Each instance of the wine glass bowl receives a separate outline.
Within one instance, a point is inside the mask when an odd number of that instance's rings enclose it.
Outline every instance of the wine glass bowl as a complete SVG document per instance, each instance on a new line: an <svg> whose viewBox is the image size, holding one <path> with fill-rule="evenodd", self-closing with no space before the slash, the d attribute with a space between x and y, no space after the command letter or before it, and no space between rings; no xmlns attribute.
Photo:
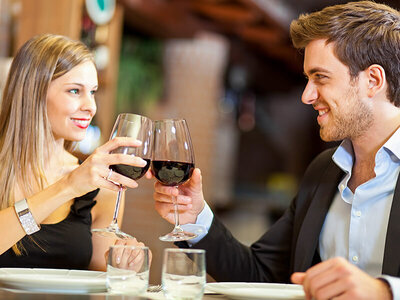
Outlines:
<svg viewBox="0 0 400 300"><path fill-rule="evenodd" d="M154 122L154 138L153 153L151 165L151 169L154 176L161 184L168 186L178 186L189 180L193 172L195 166L193 149L189 131L186 121L183 119L167 119ZM197 236L196 234L183 231L179 223L179 215L175 197L173 197L174 205L175 226L172 232L160 237L161 241L181 241L191 239Z"/></svg>
<svg viewBox="0 0 400 300"><path fill-rule="evenodd" d="M149 118L135 114L126 113L118 115L110 136L110 140L116 137L130 137L142 141L141 145L137 147L130 147L122 146L110 152L113 154L117 153L131 155L140 157L147 162L146 166L140 167L123 164L118 164L110 165L111 170L134 180L137 180L144 176L150 166L150 162L152 154L153 134L153 123ZM93 232L106 236L112 236L121 239L130 239L134 237L121 231L118 225L117 220L121 198L123 191L123 186L120 184L113 217L110 225L106 228L92 229Z"/></svg>
<svg viewBox="0 0 400 300"><path fill-rule="evenodd" d="M110 153L119 153L132 155L140 157L147 162L146 166L140 167L122 164L110 165L110 169L125 176L129 177L134 180L141 179L150 167L150 161L152 153L152 142L153 136L152 121L148 118L140 115L127 113L123 114L120 114L117 119L110 138L111 139L117 136L132 137L138 140L142 141L142 145L138 147L119 147Z"/></svg>

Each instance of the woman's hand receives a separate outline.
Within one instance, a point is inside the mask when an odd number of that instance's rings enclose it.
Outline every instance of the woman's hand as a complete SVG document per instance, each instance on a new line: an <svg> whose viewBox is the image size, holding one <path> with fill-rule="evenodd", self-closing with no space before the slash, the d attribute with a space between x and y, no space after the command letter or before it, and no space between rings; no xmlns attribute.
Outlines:
<svg viewBox="0 0 400 300"><path fill-rule="evenodd" d="M119 174L115 172L110 172L109 166L115 164L125 164L139 167L143 167L146 165L146 161L136 156L124 154L110 154L111 151L123 146L133 147L137 147L141 145L140 141L131 138L123 137L116 137L96 149L82 164L67 175L67 181L68 187L72 189L76 197L84 194L97 188L104 188L115 191L119 189L119 184L125 187L136 188L138 185L135 180Z"/></svg>
<svg viewBox="0 0 400 300"><path fill-rule="evenodd" d="M134 246L139 248L125 248L115 249L112 254L113 257L109 258L109 249L105 254L105 259L107 264L109 259L112 259L112 265L117 266L122 269L126 269L133 270L139 272L144 262L145 262L144 257L144 252L140 247L146 246L141 242L139 242L135 239L130 239L126 240L116 240L115 245L121 245ZM152 257L152 253L149 249L149 266L151 265Z"/></svg>
<svg viewBox="0 0 400 300"><path fill-rule="evenodd" d="M202 179L200 169L196 168L193 172L191 179L177 188L163 185L157 181L155 184L155 191L153 195L155 202L155 209L160 215L170 223L174 223L174 211L173 196L176 196L181 224L191 223L195 223L198 215L203 210L205 203L202 188Z"/></svg>

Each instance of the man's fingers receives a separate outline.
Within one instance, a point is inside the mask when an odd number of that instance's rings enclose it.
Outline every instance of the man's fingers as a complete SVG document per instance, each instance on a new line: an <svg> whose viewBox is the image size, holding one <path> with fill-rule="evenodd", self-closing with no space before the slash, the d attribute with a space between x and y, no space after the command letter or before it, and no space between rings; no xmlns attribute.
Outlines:
<svg viewBox="0 0 400 300"><path fill-rule="evenodd" d="M177 188L176 187L172 187L163 185L157 181L154 186L155 188L156 193L163 194L171 196L178 196L179 194L179 192Z"/></svg>
<svg viewBox="0 0 400 300"><path fill-rule="evenodd" d="M306 274L302 272L296 272L291 275L291 281L295 284L302 284L304 280Z"/></svg>

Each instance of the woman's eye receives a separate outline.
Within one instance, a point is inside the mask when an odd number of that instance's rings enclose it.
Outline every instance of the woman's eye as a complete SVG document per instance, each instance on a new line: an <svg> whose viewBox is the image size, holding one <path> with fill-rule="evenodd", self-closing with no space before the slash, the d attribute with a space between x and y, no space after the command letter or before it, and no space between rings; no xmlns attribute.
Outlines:
<svg viewBox="0 0 400 300"><path fill-rule="evenodd" d="M94 95L97 91L98 90L94 90L90 91L91 95Z"/></svg>
<svg viewBox="0 0 400 300"><path fill-rule="evenodd" d="M74 94L79 94L79 90L77 89L72 89L68 91L71 93Z"/></svg>

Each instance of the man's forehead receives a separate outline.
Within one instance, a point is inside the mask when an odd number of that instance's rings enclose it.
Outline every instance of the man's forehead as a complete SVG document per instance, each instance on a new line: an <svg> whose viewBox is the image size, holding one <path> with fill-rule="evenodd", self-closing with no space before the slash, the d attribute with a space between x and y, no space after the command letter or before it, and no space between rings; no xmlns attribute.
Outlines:
<svg viewBox="0 0 400 300"><path fill-rule="evenodd" d="M308 75L318 72L334 72L338 68L343 70L343 68L347 68L336 56L334 53L334 43L327 43L327 39L319 39L311 42L307 45L305 49L304 62L304 72Z"/></svg>

